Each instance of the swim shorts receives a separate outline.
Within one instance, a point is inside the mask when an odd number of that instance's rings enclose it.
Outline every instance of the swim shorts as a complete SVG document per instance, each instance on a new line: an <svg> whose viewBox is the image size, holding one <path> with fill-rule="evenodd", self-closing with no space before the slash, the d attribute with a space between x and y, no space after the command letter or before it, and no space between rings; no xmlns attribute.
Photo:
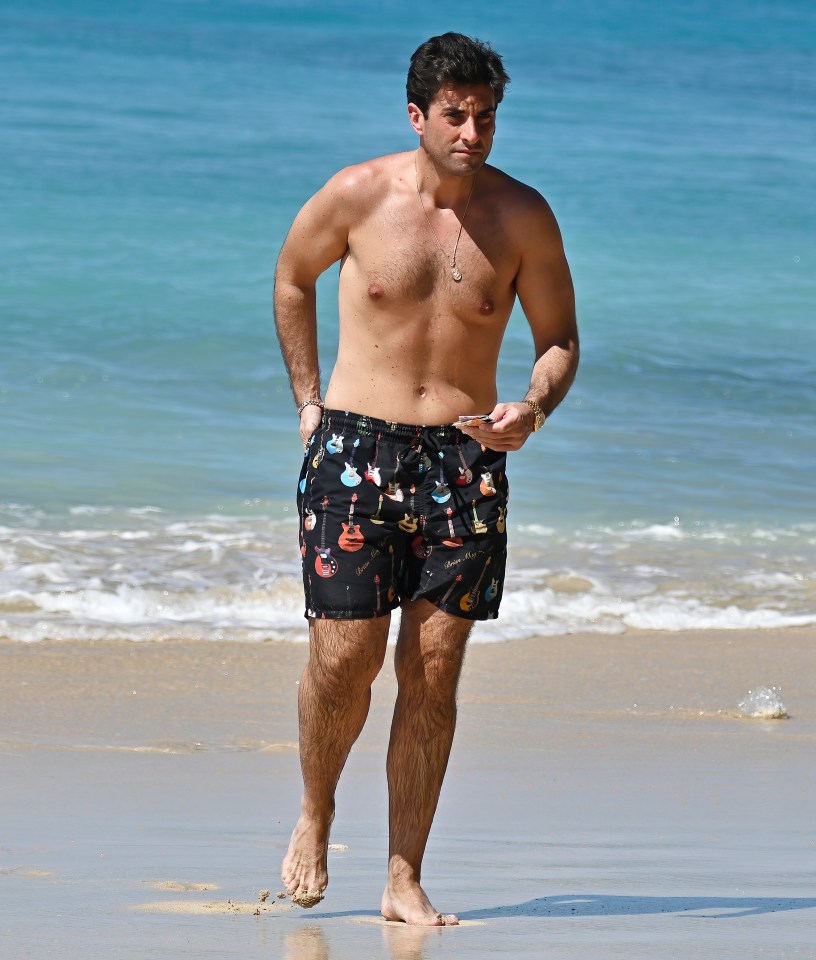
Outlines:
<svg viewBox="0 0 816 960"><path fill-rule="evenodd" d="M508 495L505 453L486 449L451 425L421 426L402 424L326 409L321 424L309 440L297 490L307 618L362 619L385 615L406 600L426 599L448 613L471 620L495 619L501 599L506 559L506 519Z"/></svg>

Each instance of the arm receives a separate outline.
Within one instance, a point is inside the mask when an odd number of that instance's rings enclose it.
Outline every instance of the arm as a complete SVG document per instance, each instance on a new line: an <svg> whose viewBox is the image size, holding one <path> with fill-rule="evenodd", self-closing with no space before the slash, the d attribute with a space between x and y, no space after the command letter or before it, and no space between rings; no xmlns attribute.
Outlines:
<svg viewBox="0 0 816 960"><path fill-rule="evenodd" d="M522 218L520 234L524 237L520 266L515 281L516 291L533 335L535 358L530 384L524 397L539 405L548 417L566 395L574 379L578 363L579 351L573 286L558 225L548 204L536 193L535 199ZM534 430L536 413L524 402L499 402L490 413L494 423L464 430L493 450L518 450Z"/></svg>
<svg viewBox="0 0 816 960"><path fill-rule="evenodd" d="M275 321L282 354L287 368L296 405L308 399L319 400L321 396L317 340L316 298L315 293L317 278L347 252L349 221L348 212L350 205L344 196L349 178L347 171L341 171L307 202L298 214L281 249L275 273L274 307ZM304 443L320 423L320 407L309 405L300 414L300 432Z"/></svg>

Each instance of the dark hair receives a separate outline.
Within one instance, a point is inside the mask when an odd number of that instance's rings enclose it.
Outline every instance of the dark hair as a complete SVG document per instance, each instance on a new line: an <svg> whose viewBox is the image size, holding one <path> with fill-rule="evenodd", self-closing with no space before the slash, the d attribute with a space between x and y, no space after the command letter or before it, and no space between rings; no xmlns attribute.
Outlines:
<svg viewBox="0 0 816 960"><path fill-rule="evenodd" d="M489 44L454 32L449 32L442 35L430 38L417 49L412 56L406 84L408 102L416 104L427 118L430 104L442 86L446 83L461 85L485 84L491 86L497 106L503 98L505 85L511 80L504 69L501 56L493 50Z"/></svg>

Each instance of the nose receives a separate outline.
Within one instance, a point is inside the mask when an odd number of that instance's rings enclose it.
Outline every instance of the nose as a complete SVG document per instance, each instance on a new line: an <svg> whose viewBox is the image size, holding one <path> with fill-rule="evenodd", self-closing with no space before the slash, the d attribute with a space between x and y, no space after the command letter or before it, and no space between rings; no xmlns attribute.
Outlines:
<svg viewBox="0 0 816 960"><path fill-rule="evenodd" d="M479 137L477 122L474 117L468 117L461 129L460 137L462 141L467 143L472 144L478 141Z"/></svg>

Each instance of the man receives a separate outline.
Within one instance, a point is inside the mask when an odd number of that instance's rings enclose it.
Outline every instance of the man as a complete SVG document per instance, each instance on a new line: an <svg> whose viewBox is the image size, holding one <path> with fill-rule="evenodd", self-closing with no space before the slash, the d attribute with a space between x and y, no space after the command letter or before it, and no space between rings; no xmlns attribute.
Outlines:
<svg viewBox="0 0 816 960"><path fill-rule="evenodd" d="M487 44L450 32L423 43L412 58L407 85L409 122L419 137L418 150L374 159L338 172L299 212L282 248L276 274L275 319L299 414L306 456L299 486L300 536L311 650L299 689L300 752L304 786L300 813L282 869L283 881L294 902L310 907L321 899L328 882L326 857L338 777L367 716L371 685L384 659L391 610L402 609L395 662L398 689L387 760L390 842L387 880L381 907L384 918L431 926L459 921L434 909L420 884L421 865L447 762L456 720L456 688L473 620L495 617L501 596L506 540L506 452L518 450L564 397L574 377L578 356L573 289L558 227L549 206L537 192L487 164L507 77L500 58ZM497 402L496 371L502 339L516 296L530 325L536 356L529 388L523 398ZM315 285L320 273L340 261L338 357L323 401L317 351Z"/></svg>

